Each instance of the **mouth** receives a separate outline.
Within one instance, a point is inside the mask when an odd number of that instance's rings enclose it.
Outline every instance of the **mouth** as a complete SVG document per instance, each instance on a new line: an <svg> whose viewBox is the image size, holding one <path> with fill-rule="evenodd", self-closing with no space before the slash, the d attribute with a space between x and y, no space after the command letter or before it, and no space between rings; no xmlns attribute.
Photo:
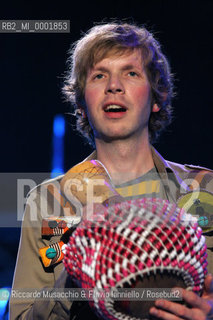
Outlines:
<svg viewBox="0 0 213 320"><path fill-rule="evenodd" d="M112 112L113 113L126 112L127 110L128 109L124 106L116 104L109 104L105 105L103 109L105 111L103 112L110 113Z"/></svg>

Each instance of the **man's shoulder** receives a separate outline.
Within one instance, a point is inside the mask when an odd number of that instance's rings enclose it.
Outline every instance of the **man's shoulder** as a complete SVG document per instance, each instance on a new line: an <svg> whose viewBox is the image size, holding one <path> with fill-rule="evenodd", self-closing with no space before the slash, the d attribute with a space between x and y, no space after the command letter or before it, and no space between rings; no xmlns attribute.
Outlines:
<svg viewBox="0 0 213 320"><path fill-rule="evenodd" d="M178 177L180 178L179 182L182 181L181 184L185 183L190 189L192 188L196 189L199 188L206 191L213 193L213 170L202 166L187 164L181 164L173 162L167 161L168 167L175 175L178 181Z"/></svg>
<svg viewBox="0 0 213 320"><path fill-rule="evenodd" d="M44 190L49 188L54 187L58 189L60 188L60 183L62 179L64 176L64 174L62 174L53 178L50 178L46 179L40 183L38 184L30 190L27 196L29 197L32 194L38 193L39 194Z"/></svg>
<svg viewBox="0 0 213 320"><path fill-rule="evenodd" d="M53 186L57 187L59 190L60 186L60 183L63 178L66 174L65 172L64 174L62 174L50 179L46 179L42 182L31 189L28 194L29 196L32 193L36 192L40 193L42 189L44 189ZM96 155L96 151L93 151L88 157L81 161L93 160L91 159L96 159L97 153Z"/></svg>
<svg viewBox="0 0 213 320"><path fill-rule="evenodd" d="M205 180L212 180L213 182L213 170L199 165L185 164L183 164L166 160L162 157L162 156L156 149L152 147L152 150L154 162L159 172L165 172L165 169L166 170L168 174L172 173L171 177L175 176L178 183L181 184L183 180L190 179L196 179L199 177L198 181L202 181L205 176Z"/></svg>
<svg viewBox="0 0 213 320"><path fill-rule="evenodd" d="M204 174L208 174L208 175L213 177L213 170L209 168L204 167L199 165L185 164L183 164L167 160L165 160L159 152L153 147L152 148L152 152L155 165L158 167L159 171L169 170L173 171L173 173L181 176L186 176L192 173L196 174L200 173Z"/></svg>
<svg viewBox="0 0 213 320"><path fill-rule="evenodd" d="M188 164L182 164L170 161L167 161L168 164L170 168L179 172L188 173L193 172L197 173L202 171L205 174L209 174L213 176L213 170L209 168L198 165Z"/></svg>

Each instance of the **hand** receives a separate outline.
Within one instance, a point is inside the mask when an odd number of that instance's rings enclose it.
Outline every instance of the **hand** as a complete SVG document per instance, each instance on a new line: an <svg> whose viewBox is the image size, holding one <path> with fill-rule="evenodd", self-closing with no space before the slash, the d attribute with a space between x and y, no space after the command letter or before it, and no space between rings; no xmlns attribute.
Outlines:
<svg viewBox="0 0 213 320"><path fill-rule="evenodd" d="M182 298L187 304L191 306L191 308L180 304L165 300L156 300L155 307L150 308L150 314L159 318L159 319L172 320L188 319L191 320L208 320L213 319L213 276L209 274L205 279L204 286L204 290L202 296L200 297L192 291L188 291L181 288L177 288L182 296Z"/></svg>

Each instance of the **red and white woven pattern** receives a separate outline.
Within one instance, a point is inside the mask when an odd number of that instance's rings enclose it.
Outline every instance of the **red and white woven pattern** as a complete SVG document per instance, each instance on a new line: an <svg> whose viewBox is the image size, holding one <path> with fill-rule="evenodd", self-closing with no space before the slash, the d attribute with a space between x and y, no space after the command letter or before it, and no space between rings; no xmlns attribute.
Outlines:
<svg viewBox="0 0 213 320"><path fill-rule="evenodd" d="M172 272L180 276L185 281L186 287L198 292L202 289L205 274L207 273L207 258L205 240L195 218L165 200L159 199L138 199L136 200L126 201L102 210L103 221L82 221L73 234L68 244L64 260L65 267L68 272L76 283L83 288L103 289L108 288L123 288L126 283L132 284L136 277L145 277L151 273L162 272L165 270ZM105 301L98 299L91 304L102 317L106 319L133 319L113 309L113 302Z"/></svg>

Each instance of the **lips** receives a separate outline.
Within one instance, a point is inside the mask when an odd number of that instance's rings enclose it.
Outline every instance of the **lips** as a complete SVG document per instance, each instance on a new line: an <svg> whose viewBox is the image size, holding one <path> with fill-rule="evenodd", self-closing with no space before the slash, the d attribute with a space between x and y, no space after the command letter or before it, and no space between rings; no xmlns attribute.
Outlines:
<svg viewBox="0 0 213 320"><path fill-rule="evenodd" d="M115 103L109 103L105 104L103 109L105 113L106 111L107 113L111 112L116 113L122 112L126 112L127 110L127 108L123 105Z"/></svg>

